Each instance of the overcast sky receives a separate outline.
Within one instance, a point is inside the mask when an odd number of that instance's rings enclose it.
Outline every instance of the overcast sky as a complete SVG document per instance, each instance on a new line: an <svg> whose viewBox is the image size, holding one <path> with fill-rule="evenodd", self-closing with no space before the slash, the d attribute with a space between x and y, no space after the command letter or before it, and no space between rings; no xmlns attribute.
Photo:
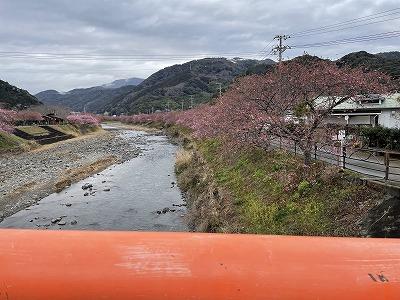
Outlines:
<svg viewBox="0 0 400 300"><path fill-rule="evenodd" d="M205 54L216 56L233 56L261 58L268 54L269 46L264 56L262 51L276 34L292 34L300 31L323 26L385 11L400 7L399 0L228 0L142 0L0 0L0 78L34 93L48 89L64 91L79 87L86 87L106 83L120 78L135 77L145 78L163 67L201 57ZM391 14L385 19L396 19L383 22L325 33L293 38L286 41L290 45L299 45L399 30L400 20L400 12L396 15ZM400 37L390 39L306 49L308 53L335 59L353 51L365 50L371 53L400 50ZM286 50L284 58L300 55L304 49Z"/></svg>

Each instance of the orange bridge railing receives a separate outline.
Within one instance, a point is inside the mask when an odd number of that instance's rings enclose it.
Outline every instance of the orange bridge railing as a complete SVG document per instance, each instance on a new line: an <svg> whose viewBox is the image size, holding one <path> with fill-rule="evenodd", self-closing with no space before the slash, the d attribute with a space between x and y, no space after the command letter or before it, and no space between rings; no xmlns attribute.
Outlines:
<svg viewBox="0 0 400 300"><path fill-rule="evenodd" d="M183 233L99 232L79 231L45 231L11 230L0 230L0 299L42 299L119 299L179 300L188 299L243 299L400 299L400 240L390 239L332 238Z"/></svg>

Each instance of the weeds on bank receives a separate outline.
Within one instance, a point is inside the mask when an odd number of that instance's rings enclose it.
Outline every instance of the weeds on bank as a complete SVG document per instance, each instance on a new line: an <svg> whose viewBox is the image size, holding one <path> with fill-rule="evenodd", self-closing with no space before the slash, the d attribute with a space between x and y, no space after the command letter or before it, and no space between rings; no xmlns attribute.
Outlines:
<svg viewBox="0 0 400 300"><path fill-rule="evenodd" d="M243 220L246 233L254 233L302 235L357 235L356 220L363 212L360 208L360 203L375 201L376 194L370 193L366 187L357 182L357 177L352 174L343 172L335 167L318 162L309 167L303 165L301 158L282 151L267 151L257 148L244 149L238 153L229 152L219 140L213 139L199 143L199 149L207 162L213 170L216 182L231 192L233 196L232 200ZM181 160L186 162L186 156L182 155Z"/></svg>

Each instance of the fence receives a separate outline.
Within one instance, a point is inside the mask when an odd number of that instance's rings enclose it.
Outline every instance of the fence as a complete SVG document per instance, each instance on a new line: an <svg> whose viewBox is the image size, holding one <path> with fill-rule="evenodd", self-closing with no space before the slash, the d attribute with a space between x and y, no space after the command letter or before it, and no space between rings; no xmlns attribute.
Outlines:
<svg viewBox="0 0 400 300"><path fill-rule="evenodd" d="M323 161L335 165L344 169L348 169L367 176L372 179L388 181L400 183L400 161L398 158L400 157L400 153L383 149L379 149L363 147L359 148L352 148L343 146L337 146L315 145L312 154L313 159ZM295 142L286 140L280 137L276 137L271 142L272 147L286 150L298 155L304 154Z"/></svg>

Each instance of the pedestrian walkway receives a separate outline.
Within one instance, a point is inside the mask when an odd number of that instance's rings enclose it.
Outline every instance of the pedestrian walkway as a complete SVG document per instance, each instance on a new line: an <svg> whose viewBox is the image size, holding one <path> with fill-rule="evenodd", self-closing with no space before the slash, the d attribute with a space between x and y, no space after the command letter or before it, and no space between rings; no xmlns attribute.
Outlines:
<svg viewBox="0 0 400 300"><path fill-rule="evenodd" d="M315 146L312 154L314 159L323 161L335 165L344 169L348 169L366 176L365 179L400 187L400 153L386 150L384 149L362 148L352 148L329 146L319 146ZM294 142L277 137L271 142L271 146L278 149L283 149L294 153L298 155L304 154Z"/></svg>

